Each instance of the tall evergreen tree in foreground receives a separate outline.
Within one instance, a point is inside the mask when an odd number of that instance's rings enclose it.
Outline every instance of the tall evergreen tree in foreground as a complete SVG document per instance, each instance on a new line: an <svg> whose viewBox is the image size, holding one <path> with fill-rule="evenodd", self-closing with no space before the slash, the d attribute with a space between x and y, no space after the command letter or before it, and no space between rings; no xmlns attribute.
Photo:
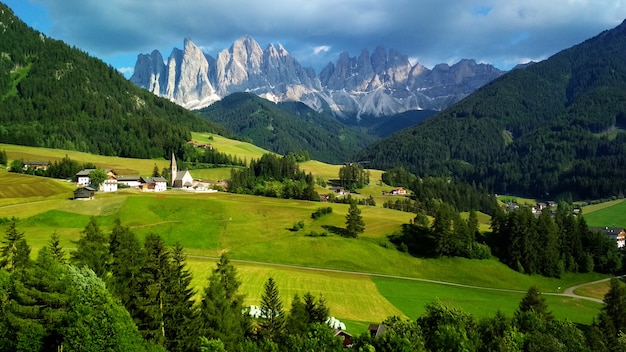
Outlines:
<svg viewBox="0 0 626 352"><path fill-rule="evenodd" d="M105 277L108 270L107 266L108 266L110 259L107 237L102 231L97 223L96 218L92 216L89 222L81 233L82 234L77 244L77 250L72 253L72 263L80 267L85 266L91 269L101 278Z"/></svg>
<svg viewBox="0 0 626 352"><path fill-rule="evenodd" d="M227 350L234 350L239 342L243 340L252 328L249 316L244 312L243 302L244 296L238 292L241 283L237 277L237 270L231 263L225 252L220 258L208 281L208 286L205 288L195 325L195 329L200 336L209 339L220 339Z"/></svg>
<svg viewBox="0 0 626 352"><path fill-rule="evenodd" d="M10 271L14 269L16 257L18 250L18 245L20 241L24 238L24 233L17 230L16 225L15 219L10 225L5 232L5 238L2 242L2 247L0 247L0 268L6 268Z"/></svg>
<svg viewBox="0 0 626 352"><path fill-rule="evenodd" d="M285 323L285 316L281 300L279 296L279 291L274 279L270 276L264 287L264 292L261 297L261 303L260 307L261 315L259 324L263 335L272 341L276 341L280 340L284 331Z"/></svg>
<svg viewBox="0 0 626 352"><path fill-rule="evenodd" d="M134 234L129 228L122 226L120 220L117 219L111 233L109 240L109 252L111 256L111 261L110 268L111 276L108 282L109 288L114 295L119 299L133 317L137 317L138 313L138 304L140 289L139 284L140 280L141 270L145 263L145 251Z"/></svg>
<svg viewBox="0 0 626 352"><path fill-rule="evenodd" d="M177 243L171 252L171 260L167 290L167 294L165 298L165 312L164 310L166 338L167 340L166 346L169 351L187 351L192 337L192 325L195 316L193 308L193 297L196 293L191 287L192 275L186 264L186 256L180 243Z"/></svg>

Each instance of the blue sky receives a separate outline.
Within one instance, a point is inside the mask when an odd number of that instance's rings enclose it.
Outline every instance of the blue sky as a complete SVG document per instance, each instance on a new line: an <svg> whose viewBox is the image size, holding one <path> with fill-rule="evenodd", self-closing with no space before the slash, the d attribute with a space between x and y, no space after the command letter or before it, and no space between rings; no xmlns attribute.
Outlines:
<svg viewBox="0 0 626 352"><path fill-rule="evenodd" d="M263 48L270 43L283 45L302 65L314 67L318 73L329 61L335 61L342 51L357 57L364 48L372 52L378 46L396 49L409 56L413 63L419 62L429 68L439 63L454 63L464 58L490 63L501 69L509 69L516 64L545 58L620 24L626 17L626 0L333 0L106 0L0 0L9 6L19 18L35 29L53 38L62 40L103 60L130 76L138 54L159 50L166 59L174 47L182 47L184 38L189 38L214 58L221 50L229 47L235 39L244 35L251 35Z"/></svg>

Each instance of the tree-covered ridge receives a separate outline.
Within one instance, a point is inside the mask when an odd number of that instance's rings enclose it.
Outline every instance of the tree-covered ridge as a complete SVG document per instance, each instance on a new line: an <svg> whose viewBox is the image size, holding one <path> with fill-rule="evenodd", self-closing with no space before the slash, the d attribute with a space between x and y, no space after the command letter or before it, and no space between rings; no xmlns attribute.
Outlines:
<svg viewBox="0 0 626 352"><path fill-rule="evenodd" d="M81 51L44 35L30 28L16 17L7 6L0 4L0 84L0 142L5 143L83 151L99 154L142 158L163 157L173 150L178 150L183 143L190 139L190 130L226 133L223 128L200 118L180 107L135 86L113 68Z"/></svg>
<svg viewBox="0 0 626 352"><path fill-rule="evenodd" d="M285 103L275 104L250 93L234 93L208 107L202 109L198 112L207 119L221 124L234 133L242 136L256 145L280 154L295 153L305 149L313 159L333 163L341 163L347 160L360 149L372 142L375 138L365 133L344 125L332 117L316 112L301 103Z"/></svg>
<svg viewBox="0 0 626 352"><path fill-rule="evenodd" d="M547 60L505 74L462 101L419 125L402 131L365 149L356 157L360 160L370 160L372 167L388 169L401 165L420 176L454 176L469 182L475 181L498 193L516 193L541 197L570 194L575 198L597 198L620 194L626 189L626 176L618 171L625 161L626 134L623 130L626 123L626 97L623 93L626 87L626 57L622 54L626 48L626 23L557 54Z"/></svg>

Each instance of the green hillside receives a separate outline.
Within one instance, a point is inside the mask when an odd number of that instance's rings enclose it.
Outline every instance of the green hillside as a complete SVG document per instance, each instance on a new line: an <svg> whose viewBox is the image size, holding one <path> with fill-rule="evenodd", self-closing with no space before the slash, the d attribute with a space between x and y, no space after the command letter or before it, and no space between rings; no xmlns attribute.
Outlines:
<svg viewBox="0 0 626 352"><path fill-rule="evenodd" d="M180 107L133 85L113 68L79 50L44 35L30 28L15 16L7 6L0 2L0 22L2 26L0 45L0 136L0 143L25 145L82 151L96 154L146 158L167 156L169 152L178 150L190 137L190 130L226 133L222 127L204 120Z"/></svg>
<svg viewBox="0 0 626 352"><path fill-rule="evenodd" d="M401 165L418 175L451 175L470 182L482 183L498 194L517 194L540 198L564 196L580 199L601 198L622 193L626 187L626 176L619 170L626 162L626 133L622 130L626 125L626 56L620 54L626 50L626 23L564 51L542 62L507 73L457 104L414 127L406 129L368 147L358 155L358 159L371 161L372 167L387 169Z"/></svg>
<svg viewBox="0 0 626 352"><path fill-rule="evenodd" d="M281 154L286 154L290 152L307 151L312 159L333 163L342 163L350 160L356 152L376 139L362 131L344 125L333 117L316 112L302 103L291 102L276 104L261 98L251 93L234 93L215 103L198 111L202 116L209 120L223 125L233 133L242 136L254 144L265 149Z"/></svg>

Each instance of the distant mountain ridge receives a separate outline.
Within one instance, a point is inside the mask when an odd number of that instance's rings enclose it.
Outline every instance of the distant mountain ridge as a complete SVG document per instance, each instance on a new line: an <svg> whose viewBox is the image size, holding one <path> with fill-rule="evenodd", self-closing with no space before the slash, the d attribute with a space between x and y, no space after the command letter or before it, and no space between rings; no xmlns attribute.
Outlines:
<svg viewBox="0 0 626 352"><path fill-rule="evenodd" d="M159 51L138 55L134 73L130 79L135 84L190 109L202 108L232 93L239 92L251 92L271 101L301 101L318 112L325 111L342 118L357 118L386 115L417 109L440 110L463 98L485 84L500 76L504 73L491 65L477 63L473 60L462 60L453 65L439 64L431 70L419 64L412 65L407 56L393 49L388 50L378 46L371 55L365 48L358 57L351 57L344 51L335 62L331 62L318 74L311 68L303 67L283 46L270 44L264 49L248 35L236 40L229 49L224 49L214 58L206 54L189 39L185 39L183 50L174 47L166 63Z"/></svg>

